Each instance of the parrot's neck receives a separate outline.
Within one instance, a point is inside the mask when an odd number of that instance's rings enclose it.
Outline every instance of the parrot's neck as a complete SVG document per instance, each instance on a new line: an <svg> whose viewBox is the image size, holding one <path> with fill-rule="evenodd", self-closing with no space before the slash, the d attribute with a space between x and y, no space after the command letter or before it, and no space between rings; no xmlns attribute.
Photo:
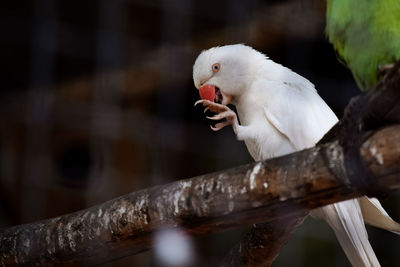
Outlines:
<svg viewBox="0 0 400 267"><path fill-rule="evenodd" d="M235 98L234 105L236 106L240 121L242 125L249 125L254 121L265 119L264 109L266 100L269 96L271 90L279 90L279 88L265 86L270 82L283 83L286 79L295 83L301 87L312 86L312 85L309 81L285 67L267 58L263 57L256 60L257 64L254 65L249 76L249 79L247 83L247 88L243 88L241 95Z"/></svg>
<svg viewBox="0 0 400 267"><path fill-rule="evenodd" d="M237 100L236 107L237 111L241 124L245 126L249 125L254 121L264 116L263 113L262 98L259 98L260 95L254 94L244 94Z"/></svg>

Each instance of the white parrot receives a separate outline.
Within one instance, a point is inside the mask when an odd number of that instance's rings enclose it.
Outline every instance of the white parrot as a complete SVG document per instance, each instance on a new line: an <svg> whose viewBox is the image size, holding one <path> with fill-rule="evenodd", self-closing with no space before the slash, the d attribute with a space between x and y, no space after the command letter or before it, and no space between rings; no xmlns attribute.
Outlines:
<svg viewBox="0 0 400 267"><path fill-rule="evenodd" d="M207 109L218 114L212 117L206 117L212 120L226 120L217 124L211 129L217 131L231 124L238 140L243 140L254 160L258 161L283 155L314 146L323 136L338 120L334 113L320 97L311 82L287 68L270 60L267 56L248 46L237 44L213 48L203 51L196 60L193 67L193 79L202 99L194 105L201 104ZM333 229L345 253L353 266L381 266L369 242L364 222L377 227L400 234L400 225L392 220L376 198L363 197L337 203L316 209L311 212L312 216L325 219ZM240 120L240 124L234 111L228 108L228 104L235 104Z"/></svg>

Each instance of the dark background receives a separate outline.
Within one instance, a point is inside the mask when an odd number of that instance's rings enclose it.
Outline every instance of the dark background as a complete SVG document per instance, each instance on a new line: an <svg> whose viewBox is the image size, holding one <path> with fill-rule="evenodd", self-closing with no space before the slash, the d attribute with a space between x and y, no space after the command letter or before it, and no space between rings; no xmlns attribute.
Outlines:
<svg viewBox="0 0 400 267"><path fill-rule="evenodd" d="M1 4L0 12L0 228L52 217L78 210L136 190L235 166L252 161L243 143L236 141L231 128L215 133L210 130L201 108L194 108L193 103L199 98L192 81L192 64L201 50L217 45L245 43L267 54L271 59L288 67L312 81L321 95L339 117L350 98L359 92L349 71L336 60L335 53L324 35L325 15L325 1L304 0L300 1L179 0L161 1L127 0L102 1L49 0L7 1ZM324 222L308 218L272 266L350 266L332 232ZM192 266L218 265L218 261L240 238L246 228L222 233L193 238L195 250ZM400 239L393 234L369 227L370 240L383 266L400 266ZM165 266L150 250L141 254L110 263L104 266ZM383 203L393 218L400 220L399 193L390 195Z"/></svg>

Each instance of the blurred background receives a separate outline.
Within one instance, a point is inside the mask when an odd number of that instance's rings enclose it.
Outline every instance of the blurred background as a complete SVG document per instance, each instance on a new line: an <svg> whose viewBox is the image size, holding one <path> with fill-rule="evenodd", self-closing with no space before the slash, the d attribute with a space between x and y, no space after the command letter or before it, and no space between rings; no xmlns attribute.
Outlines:
<svg viewBox="0 0 400 267"><path fill-rule="evenodd" d="M91 206L133 191L239 165L252 161L243 143L236 141L230 126L216 133L211 131L200 107L192 107L199 97L192 81L192 64L201 50L217 45L245 43L267 54L271 59L288 67L312 81L325 101L340 116L349 99L359 92L349 71L337 61L333 49L324 36L325 1L309 0L278 1L200 0L117 0L111 1L34 0L25 2L9 1L2 3L0 14L0 227L6 227L61 215ZM308 218L275 261L273 266L350 266L333 233L324 222ZM176 247L188 246L186 260L179 263L169 262L153 250L109 263L103 266L218 266L218 262L240 238L247 229L237 229L226 232L181 240ZM393 234L369 227L370 240L383 266L400 266L400 239ZM400 220L400 193L389 195L383 204L394 219Z"/></svg>

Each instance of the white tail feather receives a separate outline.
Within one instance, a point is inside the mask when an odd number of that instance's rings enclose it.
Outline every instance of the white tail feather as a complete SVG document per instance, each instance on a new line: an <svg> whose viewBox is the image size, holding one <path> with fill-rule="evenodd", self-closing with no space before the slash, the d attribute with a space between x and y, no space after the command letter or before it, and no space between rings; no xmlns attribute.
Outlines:
<svg viewBox="0 0 400 267"><path fill-rule="evenodd" d="M353 199L337 203L320 208L312 211L311 215L321 218L327 221L334 231L341 246L352 265L356 267L376 267L380 265L368 240L368 235L366 231L359 203L357 199Z"/></svg>
<svg viewBox="0 0 400 267"><path fill-rule="evenodd" d="M362 197L358 199L360 205L363 217L365 222L370 225L386 230L390 231L397 234L400 234L400 224L394 221L386 212L380 203L378 199L374 198Z"/></svg>

